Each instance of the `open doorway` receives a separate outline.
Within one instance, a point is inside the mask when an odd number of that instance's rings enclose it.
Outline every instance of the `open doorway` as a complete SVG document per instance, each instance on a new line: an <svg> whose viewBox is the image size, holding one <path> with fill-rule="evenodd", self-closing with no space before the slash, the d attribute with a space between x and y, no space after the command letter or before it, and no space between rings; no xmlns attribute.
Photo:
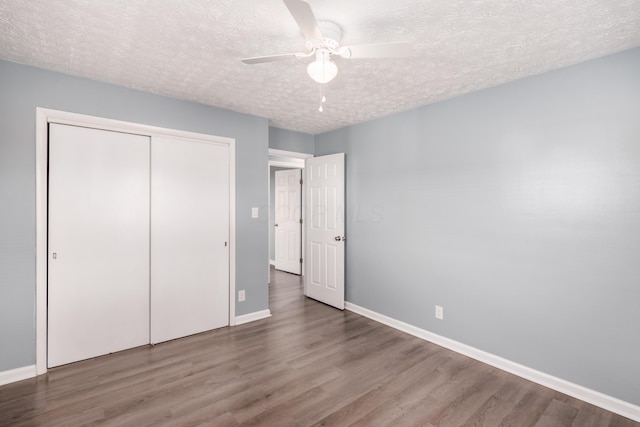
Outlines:
<svg viewBox="0 0 640 427"><path fill-rule="evenodd" d="M286 151L273 149L269 149L269 266L276 264L276 251L278 247L276 244L276 182L276 172L287 170L299 170L300 176L304 178L304 173L305 159L313 157L313 155L309 154ZM304 227L299 227L300 233L300 242L299 244L302 263L300 261L300 274L303 274L304 268L304 246L305 238ZM301 195L298 206L292 209L300 213L300 218L304 223L304 205L305 195L303 190L303 186L300 186ZM279 249L288 248L290 245L282 245ZM298 245L298 242L292 244Z"/></svg>

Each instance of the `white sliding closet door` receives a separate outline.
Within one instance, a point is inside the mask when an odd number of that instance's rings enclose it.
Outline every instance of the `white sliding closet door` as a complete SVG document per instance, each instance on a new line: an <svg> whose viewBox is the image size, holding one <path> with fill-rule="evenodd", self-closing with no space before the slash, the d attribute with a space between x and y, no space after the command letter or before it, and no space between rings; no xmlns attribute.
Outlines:
<svg viewBox="0 0 640 427"><path fill-rule="evenodd" d="M149 161L150 137L57 124L51 124L49 138L49 235L48 264L48 366L52 367L149 343Z"/></svg>
<svg viewBox="0 0 640 427"><path fill-rule="evenodd" d="M225 144L208 143L161 137L152 137L151 224L151 342L156 343L229 325L229 147Z"/></svg>

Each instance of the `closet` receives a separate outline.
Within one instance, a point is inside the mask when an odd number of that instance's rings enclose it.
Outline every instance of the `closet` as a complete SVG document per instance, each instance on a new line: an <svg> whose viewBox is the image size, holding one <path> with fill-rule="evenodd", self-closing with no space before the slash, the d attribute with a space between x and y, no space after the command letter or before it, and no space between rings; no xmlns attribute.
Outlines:
<svg viewBox="0 0 640 427"><path fill-rule="evenodd" d="M150 343L156 343L229 325L229 148L227 144L163 136L151 136L51 123L49 129L48 337L48 366L52 367Z"/></svg>

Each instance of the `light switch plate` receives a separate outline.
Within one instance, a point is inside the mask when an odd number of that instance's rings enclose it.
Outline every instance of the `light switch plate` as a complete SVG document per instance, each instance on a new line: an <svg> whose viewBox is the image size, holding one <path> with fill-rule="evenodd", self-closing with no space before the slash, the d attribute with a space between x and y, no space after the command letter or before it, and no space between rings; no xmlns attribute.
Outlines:
<svg viewBox="0 0 640 427"><path fill-rule="evenodd" d="M254 219L259 217L259 208L257 207L252 207L252 218L254 218Z"/></svg>

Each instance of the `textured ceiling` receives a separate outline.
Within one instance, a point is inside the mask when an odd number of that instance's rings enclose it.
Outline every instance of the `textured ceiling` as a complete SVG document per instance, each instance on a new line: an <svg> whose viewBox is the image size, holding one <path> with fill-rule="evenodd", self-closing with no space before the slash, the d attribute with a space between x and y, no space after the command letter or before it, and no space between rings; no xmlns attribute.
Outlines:
<svg viewBox="0 0 640 427"><path fill-rule="evenodd" d="M339 69L339 80L326 89L327 103L323 113L317 112L322 89L306 75L307 59L250 65L239 62L244 57L304 51L304 38L281 0L4 0L0 2L0 58L7 60L268 118L272 126L314 134L350 125L640 45L640 0L313 0L308 0L318 20L332 20L343 28L343 45L382 42L408 41L414 44L416 56L406 59L335 59Z"/></svg>

